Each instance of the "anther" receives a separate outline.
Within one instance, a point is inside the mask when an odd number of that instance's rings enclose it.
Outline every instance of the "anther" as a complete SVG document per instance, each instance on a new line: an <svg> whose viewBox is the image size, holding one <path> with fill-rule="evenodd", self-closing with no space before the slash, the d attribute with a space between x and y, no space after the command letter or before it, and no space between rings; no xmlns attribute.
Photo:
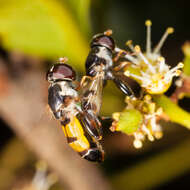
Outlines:
<svg viewBox="0 0 190 190"><path fill-rule="evenodd" d="M132 44L132 40L128 40L125 44L127 46L131 49L131 51L135 53L135 52L134 48Z"/></svg>
<svg viewBox="0 0 190 190"><path fill-rule="evenodd" d="M128 46L132 44L132 40L128 40L125 44L127 45L125 46Z"/></svg>
<svg viewBox="0 0 190 190"><path fill-rule="evenodd" d="M167 31L168 34L172 34L174 32L174 28L173 27L169 27L168 26Z"/></svg>
<svg viewBox="0 0 190 190"><path fill-rule="evenodd" d="M161 131L157 131L157 133L156 131L154 135L156 139L161 139L163 137L163 133Z"/></svg>
<svg viewBox="0 0 190 190"><path fill-rule="evenodd" d="M151 26L152 24L151 20L146 20L145 23L146 26Z"/></svg>
<svg viewBox="0 0 190 190"><path fill-rule="evenodd" d="M135 48L134 48L136 53L140 53L141 51L140 46L136 45Z"/></svg>
<svg viewBox="0 0 190 190"><path fill-rule="evenodd" d="M139 140L135 139L133 142L134 147L138 149L142 147L142 142Z"/></svg>
<svg viewBox="0 0 190 190"><path fill-rule="evenodd" d="M181 62L178 63L178 68L183 68L184 66L185 65Z"/></svg>
<svg viewBox="0 0 190 190"><path fill-rule="evenodd" d="M136 45L134 48L135 52L138 54L139 58L141 58L151 71L153 73L155 73L155 69L154 68L149 62L146 58L142 53L140 47L141 46Z"/></svg>

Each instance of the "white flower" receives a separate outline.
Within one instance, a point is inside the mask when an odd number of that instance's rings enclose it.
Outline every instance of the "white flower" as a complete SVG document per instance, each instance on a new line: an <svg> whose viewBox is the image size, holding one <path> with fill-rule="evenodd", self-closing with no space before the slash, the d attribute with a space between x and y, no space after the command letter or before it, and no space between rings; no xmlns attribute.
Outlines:
<svg viewBox="0 0 190 190"><path fill-rule="evenodd" d="M136 45L135 48L132 44L132 41L128 41L126 44L130 49L133 53L131 55L127 53L124 57L133 64L131 65L137 73L132 72L127 69L124 73L125 75L134 79L149 93L152 94L157 94L164 93L170 87L172 80L174 76L179 76L181 72L179 69L183 68L183 63L180 62L177 66L171 69L170 68L165 62L165 58L161 56L160 51L160 50L169 34L173 33L174 29L170 27L166 29L166 31L162 37L160 41L154 49L153 51L151 48L151 24L152 24L150 20L147 20L145 23L147 27L146 51L147 52L143 53L142 54L140 46ZM117 52L121 52L122 50L117 47L115 50Z"/></svg>

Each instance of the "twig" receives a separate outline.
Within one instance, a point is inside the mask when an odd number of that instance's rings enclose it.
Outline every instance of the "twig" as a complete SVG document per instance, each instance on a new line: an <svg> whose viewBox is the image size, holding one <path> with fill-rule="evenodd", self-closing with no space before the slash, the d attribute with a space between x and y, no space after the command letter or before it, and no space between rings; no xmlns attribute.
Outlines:
<svg viewBox="0 0 190 190"><path fill-rule="evenodd" d="M48 115L42 120L38 123L38 122L43 114L46 106L44 99L44 90L48 90L44 80L44 74L34 70L24 74L20 80L16 81L10 80L9 85L9 93L5 96L1 97L0 102L0 115L9 125L15 132L40 158L45 160L48 164L58 175L64 184L66 184L69 189L76 190L80 189L87 190L96 190L98 185L98 190L106 190L110 189L109 184L105 178L101 173L96 164L90 163L89 164L86 160L82 160L76 153L71 150L67 144L58 122L57 123L53 120L49 120Z"/></svg>

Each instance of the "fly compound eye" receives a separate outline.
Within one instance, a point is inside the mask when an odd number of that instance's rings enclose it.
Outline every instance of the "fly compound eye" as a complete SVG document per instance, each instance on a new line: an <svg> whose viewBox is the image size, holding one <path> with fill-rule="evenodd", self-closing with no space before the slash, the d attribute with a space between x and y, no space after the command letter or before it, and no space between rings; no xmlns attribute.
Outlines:
<svg viewBox="0 0 190 190"><path fill-rule="evenodd" d="M62 63L58 63L53 66L52 67L47 73L46 78L49 81L55 81L53 82L57 81L70 80L75 80L76 76L76 74L74 70L73 71L72 67L66 64Z"/></svg>
<svg viewBox="0 0 190 190"><path fill-rule="evenodd" d="M112 37L104 34L99 34L94 36L92 41L91 43L91 47L101 45L99 46L103 46L106 47L112 51L115 49L115 43Z"/></svg>

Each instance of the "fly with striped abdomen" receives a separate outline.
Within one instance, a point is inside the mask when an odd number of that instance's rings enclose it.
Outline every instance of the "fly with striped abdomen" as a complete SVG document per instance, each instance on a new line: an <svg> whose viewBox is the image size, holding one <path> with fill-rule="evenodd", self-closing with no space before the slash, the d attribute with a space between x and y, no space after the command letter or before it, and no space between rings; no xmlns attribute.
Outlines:
<svg viewBox="0 0 190 190"><path fill-rule="evenodd" d="M75 72L72 67L65 63L68 60L65 58L60 58L56 64L52 66L48 72L46 77L50 85L48 91L48 103L50 108L56 119L60 121L62 125L62 128L67 138L68 143L73 150L79 153L80 156L90 161L96 161L101 162L104 158L104 152L101 146L98 141L97 141L86 132L86 128L83 123L81 118L85 117L85 115L82 111L80 104L79 96L75 86L75 80L76 76Z"/></svg>
<svg viewBox="0 0 190 190"><path fill-rule="evenodd" d="M113 31L109 30L101 34L98 34L94 36L91 42L91 48L85 63L86 72L86 76L83 77L81 81L82 95L81 100L82 98L82 108L85 113L85 118L84 116L83 121L88 130L89 133L97 139L101 139L102 135L101 128L101 124L98 118L102 102L102 95L103 87L107 80L113 80L117 87L128 96L133 96L133 93L126 81L126 77L121 75L115 71L113 62L113 58L117 52L115 52L116 47L115 42L111 36L112 32Z"/></svg>

